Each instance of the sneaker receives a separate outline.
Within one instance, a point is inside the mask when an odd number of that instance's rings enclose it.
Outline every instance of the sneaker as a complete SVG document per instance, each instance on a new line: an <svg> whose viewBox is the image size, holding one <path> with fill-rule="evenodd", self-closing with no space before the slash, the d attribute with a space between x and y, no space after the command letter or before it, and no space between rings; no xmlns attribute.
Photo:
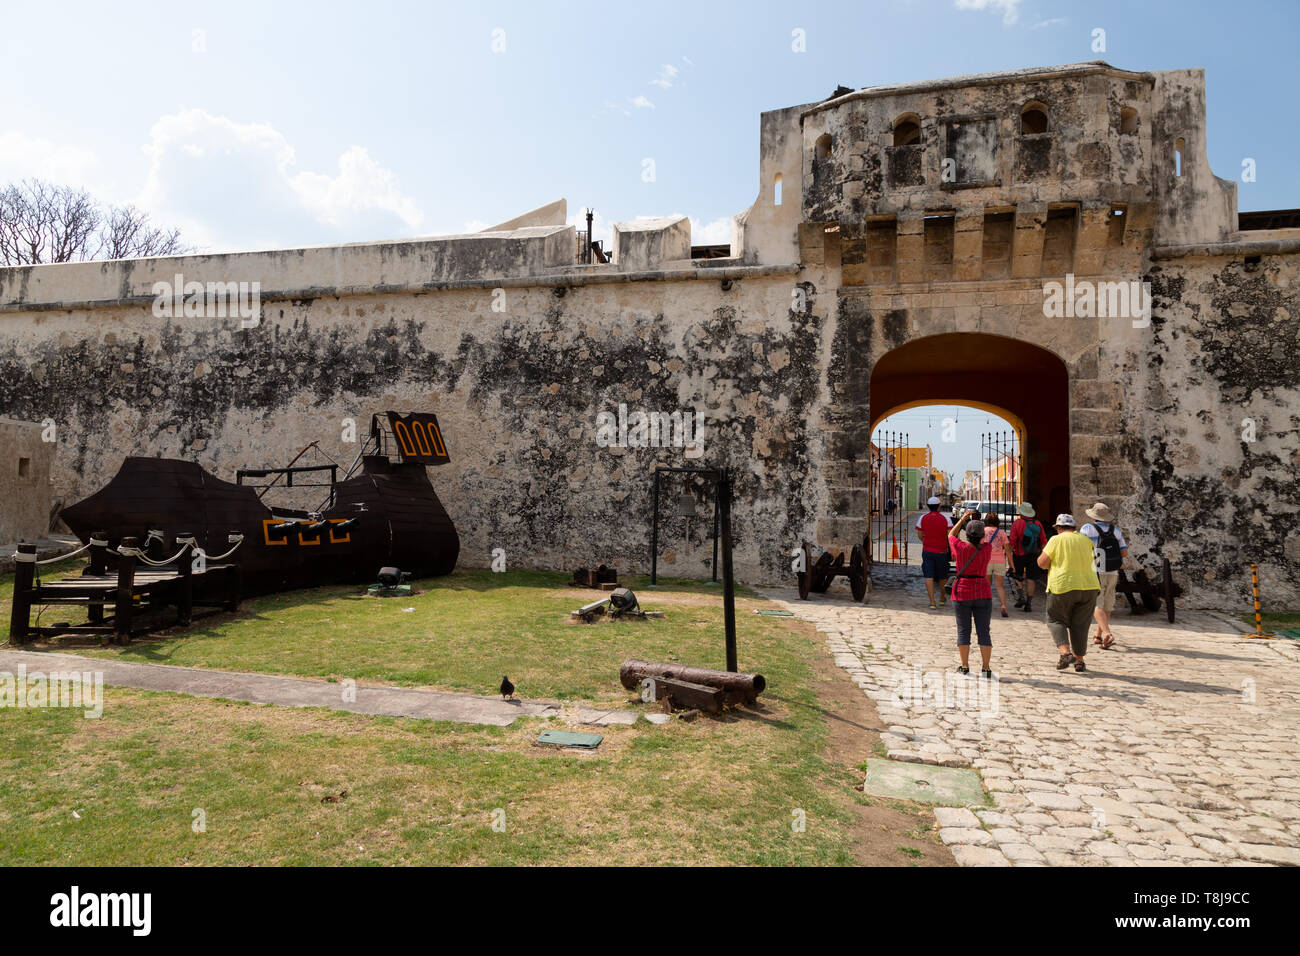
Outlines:
<svg viewBox="0 0 1300 956"><path fill-rule="evenodd" d="M937 609L937 605L932 601L929 605L929 609L933 610Z"/></svg>
<svg viewBox="0 0 1300 956"><path fill-rule="evenodd" d="M1057 668L1059 670L1065 670L1075 659L1072 653L1066 653L1061 655L1058 661Z"/></svg>
<svg viewBox="0 0 1300 956"><path fill-rule="evenodd" d="M1026 601L1022 609L1026 613L1032 613L1032 606L1030 601Z"/></svg>
<svg viewBox="0 0 1300 956"><path fill-rule="evenodd" d="M1004 606L1001 610L1001 617L1004 618L1010 617L1007 610Z"/></svg>
<svg viewBox="0 0 1300 956"><path fill-rule="evenodd" d="M993 672L989 668L985 668L981 670L980 675L982 678L993 679Z"/></svg>
<svg viewBox="0 0 1300 956"><path fill-rule="evenodd" d="M957 673L961 675L969 675L970 671L968 666L963 666L959 665L957 668Z"/></svg>

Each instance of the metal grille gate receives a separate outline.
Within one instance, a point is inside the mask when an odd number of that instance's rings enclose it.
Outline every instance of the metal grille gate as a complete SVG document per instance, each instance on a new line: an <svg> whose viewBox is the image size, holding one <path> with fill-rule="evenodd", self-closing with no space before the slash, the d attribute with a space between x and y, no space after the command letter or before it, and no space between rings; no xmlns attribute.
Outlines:
<svg viewBox="0 0 1300 956"><path fill-rule="evenodd" d="M981 433L981 463L979 497L983 501L999 501L1017 503L1021 500L1021 477L1022 467L1020 442L1015 431Z"/></svg>
<svg viewBox="0 0 1300 956"><path fill-rule="evenodd" d="M905 450L909 447L907 433L891 431L878 432L872 443L869 495L869 517L866 538L866 549L872 564L906 564L908 560L910 509L916 505L908 496L914 496L921 480L909 481L906 473Z"/></svg>

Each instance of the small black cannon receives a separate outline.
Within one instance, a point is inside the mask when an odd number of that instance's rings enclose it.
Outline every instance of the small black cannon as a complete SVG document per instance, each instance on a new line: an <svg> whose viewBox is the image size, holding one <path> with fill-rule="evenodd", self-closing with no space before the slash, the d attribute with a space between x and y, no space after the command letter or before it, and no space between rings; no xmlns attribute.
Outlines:
<svg viewBox="0 0 1300 956"><path fill-rule="evenodd" d="M1183 589L1174 582L1169 559L1165 558L1162 562L1161 579L1153 583L1145 570L1137 570L1131 581L1124 570L1120 569L1116 591L1128 600L1131 612L1138 615L1158 611L1164 603L1168 621L1172 624L1175 619L1175 597L1180 596Z"/></svg>
<svg viewBox="0 0 1300 956"><path fill-rule="evenodd" d="M836 577L848 576L853 599L860 602L864 599L867 589L868 573L865 551L861 545L854 545L850 553L849 562L845 566L845 554L841 551L833 556L829 551L823 553L813 562L811 545L805 541L801 545L804 570L797 572L799 598L806 600L810 592L824 593Z"/></svg>

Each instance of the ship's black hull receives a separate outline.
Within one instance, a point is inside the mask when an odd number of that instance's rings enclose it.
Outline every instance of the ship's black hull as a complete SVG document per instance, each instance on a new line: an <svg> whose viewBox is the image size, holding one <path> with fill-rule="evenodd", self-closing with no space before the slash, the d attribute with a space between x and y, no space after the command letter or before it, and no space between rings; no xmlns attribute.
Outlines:
<svg viewBox="0 0 1300 956"><path fill-rule="evenodd" d="M220 556L229 550L228 534L243 533L244 541L230 559L241 566L244 592L257 594L329 583L373 581L380 567L394 566L420 577L451 573L459 555L459 536L420 463L392 463L385 455L366 456L361 473L334 486L334 503L315 520L303 512L266 507L252 487L219 480L195 463L171 459L129 457L105 488L62 511L62 518L83 542L97 531L106 532L113 547L125 536L144 540L151 529L162 533L169 549L176 534L192 533L209 556Z"/></svg>

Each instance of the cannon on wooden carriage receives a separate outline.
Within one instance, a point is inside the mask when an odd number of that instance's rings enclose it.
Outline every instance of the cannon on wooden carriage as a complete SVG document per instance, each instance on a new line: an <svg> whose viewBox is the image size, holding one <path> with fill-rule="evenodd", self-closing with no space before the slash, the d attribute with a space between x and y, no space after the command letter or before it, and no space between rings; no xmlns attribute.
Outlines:
<svg viewBox="0 0 1300 956"><path fill-rule="evenodd" d="M1124 595L1128 601L1131 613L1139 615L1149 612L1158 612L1163 604L1165 608L1168 621L1172 624L1175 620L1175 597L1182 595L1182 588L1174 582L1169 558L1162 560L1161 578L1153 583L1145 570L1137 570L1131 581L1124 570L1120 569L1117 586L1117 593Z"/></svg>
<svg viewBox="0 0 1300 956"><path fill-rule="evenodd" d="M867 590L868 572L865 550L861 545L853 545L847 566L844 551L833 555L828 551L824 552L814 561L810 544L805 541L801 544L803 570L797 571L799 598L807 600L810 592L825 593L835 577L844 576L848 577L854 601L863 601Z"/></svg>

